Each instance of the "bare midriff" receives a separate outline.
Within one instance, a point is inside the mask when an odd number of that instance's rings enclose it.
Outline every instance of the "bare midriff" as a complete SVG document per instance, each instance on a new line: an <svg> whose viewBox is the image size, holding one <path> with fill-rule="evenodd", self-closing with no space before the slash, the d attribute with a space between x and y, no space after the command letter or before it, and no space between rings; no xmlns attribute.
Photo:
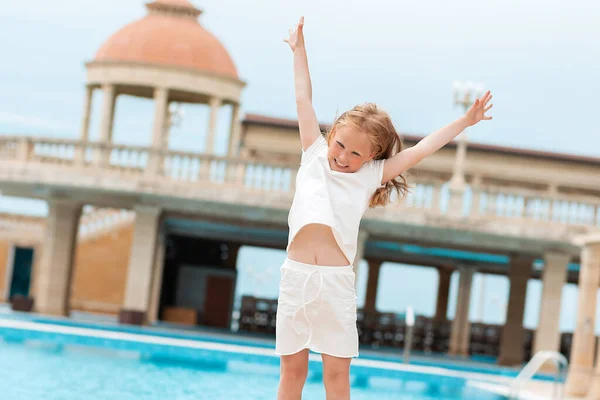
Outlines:
<svg viewBox="0 0 600 400"><path fill-rule="evenodd" d="M327 266L347 266L351 264L347 259L337 243L330 227L322 224L308 224L302 228L296 235L288 250L287 257L291 260L308 264Z"/></svg>

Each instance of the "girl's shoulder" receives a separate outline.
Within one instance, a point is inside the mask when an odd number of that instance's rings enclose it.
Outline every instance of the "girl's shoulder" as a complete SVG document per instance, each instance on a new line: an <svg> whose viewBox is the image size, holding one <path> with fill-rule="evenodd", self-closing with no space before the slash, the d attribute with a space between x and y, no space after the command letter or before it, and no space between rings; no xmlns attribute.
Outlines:
<svg viewBox="0 0 600 400"><path fill-rule="evenodd" d="M315 140L306 150L302 149L301 161L301 165L304 164L317 156L319 153L327 148L327 143L323 135L319 135Z"/></svg>
<svg viewBox="0 0 600 400"><path fill-rule="evenodd" d="M385 158L380 160L372 160L364 164L358 172L362 174L362 179L367 187L373 191L380 187L383 177Z"/></svg>

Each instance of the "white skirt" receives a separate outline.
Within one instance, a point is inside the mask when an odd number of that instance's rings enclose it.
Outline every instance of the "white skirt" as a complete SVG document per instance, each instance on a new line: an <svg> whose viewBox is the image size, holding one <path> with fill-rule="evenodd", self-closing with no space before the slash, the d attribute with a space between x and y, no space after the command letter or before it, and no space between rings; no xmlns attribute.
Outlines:
<svg viewBox="0 0 600 400"><path fill-rule="evenodd" d="M358 356L358 339L356 307L355 278L352 266L319 266L297 262L286 258L281 268L281 275L276 322L276 355L289 355L294 354L306 348L318 353L322 353L337 357L348 358Z"/></svg>

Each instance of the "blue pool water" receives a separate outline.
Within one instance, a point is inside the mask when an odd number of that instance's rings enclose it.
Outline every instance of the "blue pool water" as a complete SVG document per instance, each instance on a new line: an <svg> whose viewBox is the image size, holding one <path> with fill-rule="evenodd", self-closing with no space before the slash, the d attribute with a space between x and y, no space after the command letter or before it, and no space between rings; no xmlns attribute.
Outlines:
<svg viewBox="0 0 600 400"><path fill-rule="evenodd" d="M233 351L208 348L192 348L103 337L94 337L34 330L0 327L0 385L3 399L27 400L40 399L55 400L88 399L92 400L133 399L159 400L166 399L246 399L250 400L275 399L279 373L278 358L261 354L262 348L255 354L244 354ZM470 388L462 378L441 376L360 366L352 367L352 399L427 400L431 399L498 400L502 397ZM325 399L319 362L310 362L310 371L303 399Z"/></svg>

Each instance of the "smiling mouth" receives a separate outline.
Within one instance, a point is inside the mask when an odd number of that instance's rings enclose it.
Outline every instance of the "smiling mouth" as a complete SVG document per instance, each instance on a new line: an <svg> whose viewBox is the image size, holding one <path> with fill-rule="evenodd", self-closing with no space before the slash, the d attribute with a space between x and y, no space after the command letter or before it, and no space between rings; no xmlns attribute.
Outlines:
<svg viewBox="0 0 600 400"><path fill-rule="evenodd" d="M343 165L338 162L336 158L334 158L334 161L335 165L341 168L345 168L349 167L347 165Z"/></svg>

